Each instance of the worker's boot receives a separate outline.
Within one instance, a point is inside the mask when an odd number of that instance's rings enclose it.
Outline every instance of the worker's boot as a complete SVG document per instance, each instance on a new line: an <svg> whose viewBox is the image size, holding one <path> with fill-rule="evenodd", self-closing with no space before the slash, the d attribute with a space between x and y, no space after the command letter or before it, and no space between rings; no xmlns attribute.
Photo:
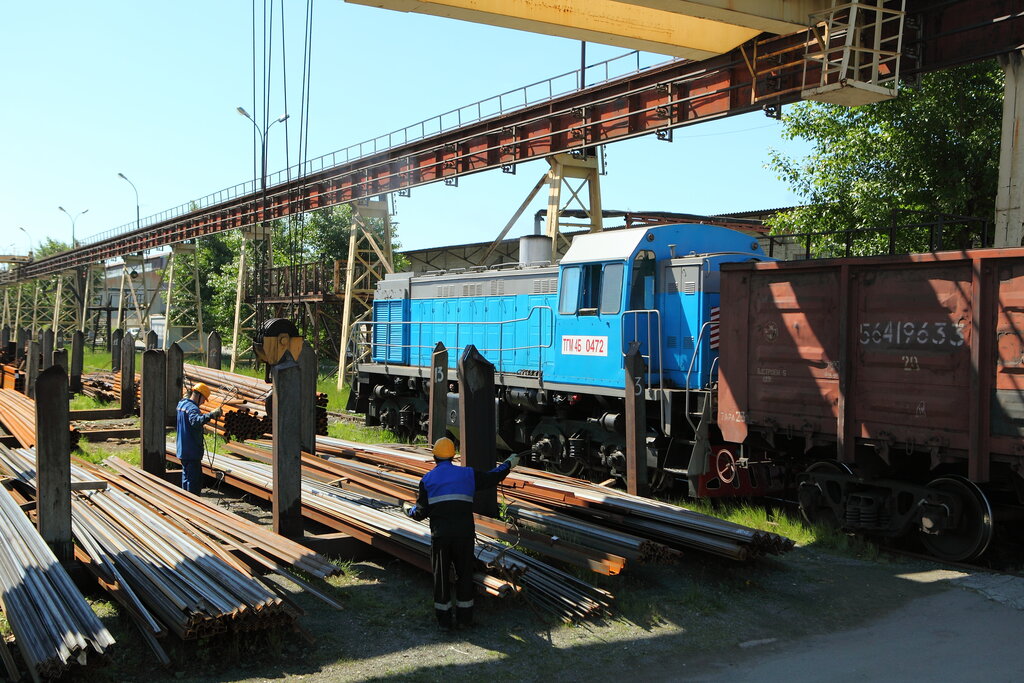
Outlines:
<svg viewBox="0 0 1024 683"><path fill-rule="evenodd" d="M469 628L474 625L473 606L464 607L460 606L456 607L456 620L459 628Z"/></svg>
<svg viewBox="0 0 1024 683"><path fill-rule="evenodd" d="M440 628L446 631L454 629L454 618L453 611L450 609L443 610L439 609L435 609L435 614Z"/></svg>

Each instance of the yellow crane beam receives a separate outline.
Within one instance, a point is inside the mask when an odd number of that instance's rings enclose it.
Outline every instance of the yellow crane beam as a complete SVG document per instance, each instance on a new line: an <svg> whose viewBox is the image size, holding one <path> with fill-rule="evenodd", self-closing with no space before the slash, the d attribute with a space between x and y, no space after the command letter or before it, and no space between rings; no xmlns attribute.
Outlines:
<svg viewBox="0 0 1024 683"><path fill-rule="evenodd" d="M825 5L827 0L809 0L757 2L753 0L709 0L705 2L686 2L679 0L345 0L351 3L404 12L413 12L479 23L693 59L704 59L727 52L764 31L786 33L806 25L806 9ZM756 9L764 4L772 13L764 18Z"/></svg>

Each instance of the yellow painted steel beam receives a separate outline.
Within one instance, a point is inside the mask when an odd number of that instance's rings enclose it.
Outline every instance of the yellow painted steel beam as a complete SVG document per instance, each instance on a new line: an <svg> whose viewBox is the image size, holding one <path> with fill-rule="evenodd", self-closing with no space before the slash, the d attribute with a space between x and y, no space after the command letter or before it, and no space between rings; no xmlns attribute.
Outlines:
<svg viewBox="0 0 1024 683"><path fill-rule="evenodd" d="M405 12L413 12L568 38L693 59L705 59L728 51L761 33L762 29L743 26L611 0L345 0L351 3Z"/></svg>
<svg viewBox="0 0 1024 683"><path fill-rule="evenodd" d="M626 4L641 8L685 15L778 34L788 34L804 29L810 24L809 15L832 7L830 0L626 0L616 0L620 4Z"/></svg>

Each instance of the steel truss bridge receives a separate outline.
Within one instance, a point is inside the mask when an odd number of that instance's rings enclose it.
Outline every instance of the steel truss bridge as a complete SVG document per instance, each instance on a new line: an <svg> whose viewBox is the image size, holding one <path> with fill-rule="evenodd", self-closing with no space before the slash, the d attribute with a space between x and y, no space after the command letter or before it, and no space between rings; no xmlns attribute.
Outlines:
<svg viewBox="0 0 1024 683"><path fill-rule="evenodd" d="M296 169L291 178L278 173L264 191L255 188L174 216L153 219L145 227L110 236L62 253L15 267L7 275L6 283L35 279L207 235L436 182L455 183L460 176L497 167L513 173L516 164L561 153L579 153L594 146L651 134L670 142L674 128L758 110L777 116L782 106L799 100L807 83L817 81L821 68L804 56L814 40L809 30L782 36L761 36L723 55L699 61L676 60L533 103L523 104L496 115L353 157L349 150L321 158L320 170ZM903 78L1014 52L1024 44L1024 0L907 0L902 42Z"/></svg>

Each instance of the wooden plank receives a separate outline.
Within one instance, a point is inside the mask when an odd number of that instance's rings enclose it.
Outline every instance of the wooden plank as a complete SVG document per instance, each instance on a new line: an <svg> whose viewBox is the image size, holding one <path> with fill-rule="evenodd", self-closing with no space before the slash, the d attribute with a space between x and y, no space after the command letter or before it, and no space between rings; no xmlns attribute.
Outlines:
<svg viewBox="0 0 1024 683"><path fill-rule="evenodd" d="M207 352L206 361L207 367L221 369L222 357L222 342L220 334L215 330L209 333L207 340Z"/></svg>
<svg viewBox="0 0 1024 683"><path fill-rule="evenodd" d="M626 481L628 493L645 497L649 492L647 472L647 447L646 374L647 370L641 354L638 342L632 341L624 361L626 387L624 404L626 429Z"/></svg>
<svg viewBox="0 0 1024 683"><path fill-rule="evenodd" d="M144 352L142 359L142 384L141 391L142 397L140 410L141 456L142 469L151 474L161 477L165 474L166 428L166 413L165 409L166 393L166 358L164 350L151 349Z"/></svg>
<svg viewBox="0 0 1024 683"><path fill-rule="evenodd" d="M80 393L82 389L81 377L83 373L84 359L84 333L80 330L76 330L72 336L72 343L70 365L69 389L73 393Z"/></svg>
<svg viewBox="0 0 1024 683"><path fill-rule="evenodd" d="M431 376L429 391L428 424L428 441L431 445L447 434L447 395L449 354L443 343L438 341L431 356Z"/></svg>
<svg viewBox="0 0 1024 683"><path fill-rule="evenodd" d="M124 335L124 331L120 328L116 328L111 335L111 342L110 346L111 354L111 368L112 372L118 372L121 368L121 349Z"/></svg>
<svg viewBox="0 0 1024 683"><path fill-rule="evenodd" d="M302 451L312 454L316 454L316 391L318 363L316 354L308 343L303 342L298 361L300 372L299 408L300 428L300 446Z"/></svg>
<svg viewBox="0 0 1024 683"><path fill-rule="evenodd" d="M27 354L25 388L26 395L31 398L35 398L36 382L39 376L40 348L40 343L36 340L29 340L27 343Z"/></svg>
<svg viewBox="0 0 1024 683"><path fill-rule="evenodd" d="M120 358L121 377L120 390L121 397L120 401L121 409L126 415L134 412L135 402L135 339L131 333L124 333L120 346L121 353Z"/></svg>
<svg viewBox="0 0 1024 683"><path fill-rule="evenodd" d="M70 460L70 432L68 398L68 379L64 369L59 366L53 366L40 374L35 389L36 427L37 486L38 513L37 524L40 534L61 561L71 561L73 554L71 515Z"/></svg>
<svg viewBox="0 0 1024 683"><path fill-rule="evenodd" d="M280 362L273 367L272 374L274 393L272 418L273 426L273 484L272 503L273 527L275 532L290 538L302 538L303 532L301 497L301 447L299 429L299 396L301 380L299 366L287 350Z"/></svg>
<svg viewBox="0 0 1024 683"><path fill-rule="evenodd" d="M92 420L117 419L126 416L119 407L113 409L100 409L78 410L69 411L71 420Z"/></svg>
<svg viewBox="0 0 1024 683"><path fill-rule="evenodd" d="M458 373L460 385L459 404L462 458L465 465L480 471L492 470L496 464L496 428L494 378L494 366L481 355L474 345L469 344L458 362ZM496 488L476 491L473 508L476 513L496 518L498 513Z"/></svg>
<svg viewBox="0 0 1024 683"><path fill-rule="evenodd" d="M166 391L165 406L165 423L170 426L175 425L176 419L176 406L183 396L184 369L183 353L181 347L175 342L168 347L166 354L166 374L165 387Z"/></svg>

